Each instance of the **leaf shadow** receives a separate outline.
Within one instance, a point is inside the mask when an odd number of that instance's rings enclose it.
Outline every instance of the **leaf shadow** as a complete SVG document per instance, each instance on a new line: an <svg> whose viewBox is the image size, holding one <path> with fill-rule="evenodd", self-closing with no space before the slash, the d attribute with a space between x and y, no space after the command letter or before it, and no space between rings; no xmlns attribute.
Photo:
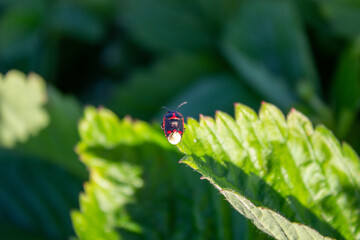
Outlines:
<svg viewBox="0 0 360 240"><path fill-rule="evenodd" d="M257 239L270 239L267 235L257 230L253 224L233 209L224 198L219 197L219 192L205 181L201 181L193 169L179 165L178 160L183 156L176 150L165 150L154 143L140 143L136 145L120 144L110 149L105 149L101 146L95 147L89 147L85 150L99 160L116 165L120 163L132 164L141 167L142 173L143 187L137 189L132 200L116 213L119 218L125 213L142 228L140 233L121 227L116 228L124 239L211 239L219 239L219 236L226 235L231 239L243 239L255 234ZM108 179L117 180L112 176L107 176ZM220 221L225 221L223 226Z"/></svg>
<svg viewBox="0 0 360 240"><path fill-rule="evenodd" d="M296 222L307 225L316 230L322 235L338 239L345 239L341 234L328 223L318 217L306 206L299 202L295 196L291 195L284 197L264 180L254 173L247 173L239 167L229 161L220 162L207 155L199 157L195 155L191 155L186 158L198 167L198 171L213 184L215 183L221 188L237 192L249 199L258 207L265 207L277 212L292 222Z"/></svg>

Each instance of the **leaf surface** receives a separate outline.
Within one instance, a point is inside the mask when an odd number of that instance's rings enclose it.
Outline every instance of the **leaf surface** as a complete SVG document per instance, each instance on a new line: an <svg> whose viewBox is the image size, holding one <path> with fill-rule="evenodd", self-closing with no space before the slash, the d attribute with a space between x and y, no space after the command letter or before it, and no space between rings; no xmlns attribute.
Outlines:
<svg viewBox="0 0 360 240"><path fill-rule="evenodd" d="M313 129L311 122L304 115L292 109L286 120L278 108L270 104L263 104L258 115L252 110L244 105L235 104L235 119L222 112L217 112L215 119L202 116L199 122L193 119L188 119L187 131L178 147L186 155L182 161L199 172L220 190L237 210L247 217L262 230L272 236L279 239L305 239L311 235L313 239L323 239L320 234L339 239L359 239L360 229L359 223L360 203L360 161L355 152L346 144L341 146L334 136L329 130L322 126Z"/></svg>
<svg viewBox="0 0 360 240"><path fill-rule="evenodd" d="M13 147L18 142L23 142L27 140L30 135L35 135L48 124L49 118L44 108L47 99L44 80L39 76L33 73L29 74L27 77L21 72L13 70L8 72L5 76L0 75L0 146Z"/></svg>
<svg viewBox="0 0 360 240"><path fill-rule="evenodd" d="M79 239L197 239L252 239L254 235L258 239L268 239L265 235L261 234L223 199L219 197L217 191L204 181L199 180L197 174L189 168L184 168L177 163L181 155L174 146L168 143L159 127L155 127L141 121L134 121L128 118L120 120L109 110L102 108L97 110L91 106L85 109L84 117L80 122L79 129L82 141L78 144L77 150L82 160L88 168L90 173L90 180L85 185L85 191L80 197L80 210L72 212L72 218L75 230Z"/></svg>

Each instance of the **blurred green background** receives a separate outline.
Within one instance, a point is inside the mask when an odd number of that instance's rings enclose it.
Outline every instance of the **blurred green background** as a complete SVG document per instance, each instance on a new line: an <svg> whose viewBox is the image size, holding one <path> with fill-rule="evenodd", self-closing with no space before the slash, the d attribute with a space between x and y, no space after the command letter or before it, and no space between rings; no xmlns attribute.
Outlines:
<svg viewBox="0 0 360 240"><path fill-rule="evenodd" d="M241 102L257 110L262 100L273 103L287 113L293 106L304 113L316 124L322 123L331 129L339 139L350 143L360 153L360 4L359 0L193 0L14 0L0 0L0 73L5 74L13 68L25 73L34 72L46 79L45 113L47 118L37 130L29 129L30 137L19 138L11 144L0 141L0 234L6 239L66 239L73 234L69 211L78 207L78 195L87 176L86 170L75 154L74 148L79 139L77 132L77 123L82 113L83 106L88 104L110 108L120 117L129 116L159 124L164 113L162 106L175 109L183 100L189 103L181 108L182 115L198 118L199 113L212 116L217 109L233 114L233 102ZM0 132L7 128L3 108L20 106L5 101L4 89L0 90ZM28 122L32 113L16 116L24 122ZM20 96L27 91L14 87L13 95Z"/></svg>

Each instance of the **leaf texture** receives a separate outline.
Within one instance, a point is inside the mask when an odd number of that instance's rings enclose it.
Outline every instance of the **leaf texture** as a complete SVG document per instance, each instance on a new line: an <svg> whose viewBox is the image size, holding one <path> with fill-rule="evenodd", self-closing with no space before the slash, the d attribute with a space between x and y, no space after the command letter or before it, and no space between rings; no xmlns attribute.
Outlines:
<svg viewBox="0 0 360 240"><path fill-rule="evenodd" d="M188 119L187 131L178 147L186 155L182 161L199 172L220 190L234 207L263 231L278 239L324 239L320 234L339 239L358 239L360 235L360 183L360 165L359 158L349 145L345 144L341 145L330 131L323 126L319 126L314 129L310 121L299 112L293 109L286 119L279 109L270 104L263 103L258 116L252 109L240 104L235 104L235 119L224 113L217 111L215 119L209 117L201 116L199 122L193 119Z"/></svg>
<svg viewBox="0 0 360 240"><path fill-rule="evenodd" d="M85 185L85 191L80 197L80 210L71 212L74 228L79 239L180 239L212 239L216 240L243 239L269 239L266 235L260 233L253 225L234 210L218 193L211 185L204 181L199 181L198 174L191 169L179 166L178 161L182 156L173 145L169 144L158 126L153 126L141 121L134 121L128 118L120 119L107 109L88 107L79 125L81 140L77 147L78 154L90 171L90 179Z"/></svg>

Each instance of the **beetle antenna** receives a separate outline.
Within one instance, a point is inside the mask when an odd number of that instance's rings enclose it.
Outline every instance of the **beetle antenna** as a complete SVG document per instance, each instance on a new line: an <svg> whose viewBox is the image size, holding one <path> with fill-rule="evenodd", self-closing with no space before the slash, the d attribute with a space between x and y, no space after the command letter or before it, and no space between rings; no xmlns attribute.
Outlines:
<svg viewBox="0 0 360 240"><path fill-rule="evenodd" d="M188 101L186 101L182 103L176 108L178 109L182 106L188 103L186 102Z"/></svg>
<svg viewBox="0 0 360 240"><path fill-rule="evenodd" d="M164 109L165 109L169 111L171 111L165 106L160 107Z"/></svg>

